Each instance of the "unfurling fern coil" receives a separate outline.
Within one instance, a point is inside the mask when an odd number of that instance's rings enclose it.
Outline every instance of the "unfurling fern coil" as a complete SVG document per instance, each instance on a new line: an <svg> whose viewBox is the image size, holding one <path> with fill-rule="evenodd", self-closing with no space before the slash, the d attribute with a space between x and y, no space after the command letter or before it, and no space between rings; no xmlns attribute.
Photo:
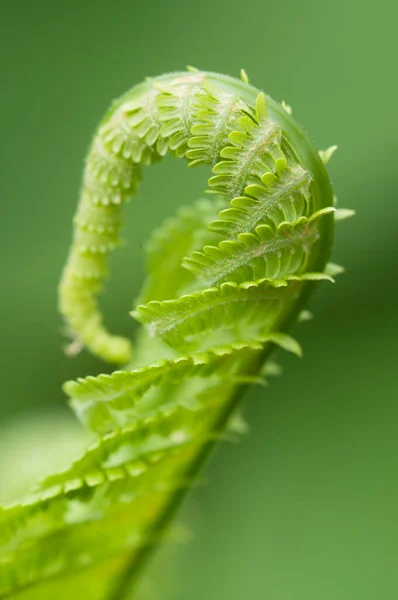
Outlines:
<svg viewBox="0 0 398 600"><path fill-rule="evenodd" d="M300 313L316 281L331 278L333 268L327 265L333 238L334 212L332 189L324 165L331 152L320 155L287 109L248 84L246 75L241 80L191 69L146 80L114 103L97 130L86 163L79 205L74 221L74 239L60 285L60 309L74 340L101 358L123 366L123 370L66 383L64 388L79 419L98 436L93 446L67 469L42 481L23 502L0 510L0 597L67 599L80 593L93 600L122 598L157 543L215 441L240 428L234 414L246 385L262 379L269 355L276 345L300 355L300 346L286 333ZM182 210L154 234L148 245L149 275L132 316L142 324L134 350L130 340L110 334L103 322L97 299L108 270L108 252L119 245L123 206L136 192L143 166L159 161L167 153L187 159L190 166L205 164L213 171L208 184L213 197Z"/></svg>

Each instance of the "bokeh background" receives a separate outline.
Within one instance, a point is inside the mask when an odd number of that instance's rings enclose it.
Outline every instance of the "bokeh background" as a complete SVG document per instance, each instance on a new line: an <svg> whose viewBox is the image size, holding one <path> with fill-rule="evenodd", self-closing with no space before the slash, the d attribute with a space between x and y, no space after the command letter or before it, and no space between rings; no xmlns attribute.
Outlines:
<svg viewBox="0 0 398 600"><path fill-rule="evenodd" d="M284 373L265 390L252 389L246 403L251 432L240 445L220 447L183 513L194 534L190 541L174 550L173 561L152 583L158 600L251 600L387 600L398 597L398 532L397 255L398 203L397 156L398 123L397 34L398 4L393 0L278 1L270 0L178 2L174 0L58 2L21 0L2 4L0 26L0 166L1 355L0 498L7 498L26 479L81 443L82 434L69 416L60 385L66 379L106 369L86 353L69 360L63 354L62 324L57 313L56 287L68 247L84 157L94 127L112 99L147 76L184 68L186 64L234 75L244 66L252 83L279 100L286 99L319 148L340 145L329 166L340 206L357 209L357 217L338 226L333 260L347 269L334 286L323 284L310 303L315 319L296 328L305 353L303 361L280 355ZM166 160L145 178L136 204L126 210L128 247L114 256L112 276L103 302L110 325L130 334L135 329L127 312L143 278L143 244L150 231L179 206L200 195L205 188L207 170L188 171L181 161Z"/></svg>

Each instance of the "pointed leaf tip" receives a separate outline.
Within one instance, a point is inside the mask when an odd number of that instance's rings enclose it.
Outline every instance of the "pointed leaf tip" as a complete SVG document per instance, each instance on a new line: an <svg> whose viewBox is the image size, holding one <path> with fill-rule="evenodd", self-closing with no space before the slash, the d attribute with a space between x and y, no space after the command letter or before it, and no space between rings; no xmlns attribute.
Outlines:
<svg viewBox="0 0 398 600"><path fill-rule="evenodd" d="M274 333L270 333L267 337L267 341L272 342L278 345L285 350L293 353L302 358L302 350L299 344L294 338L287 334L282 332L276 332Z"/></svg>
<svg viewBox="0 0 398 600"><path fill-rule="evenodd" d="M319 155L324 165L327 165L330 160L332 156L338 148L337 144L332 146L328 148L329 149L319 151Z"/></svg>
<svg viewBox="0 0 398 600"><path fill-rule="evenodd" d="M282 374L282 367L277 363L271 360L266 362L261 371L261 372L264 377L268 377L279 376Z"/></svg>
<svg viewBox="0 0 398 600"><path fill-rule="evenodd" d="M344 267L341 266L337 264L330 262L326 264L325 270L325 274L334 277L344 272L345 271Z"/></svg>
<svg viewBox="0 0 398 600"><path fill-rule="evenodd" d="M345 220L355 215L357 211L350 209L336 209L334 217L336 221L340 221Z"/></svg>
<svg viewBox="0 0 398 600"><path fill-rule="evenodd" d="M256 100L256 115L258 122L267 117L267 113L266 100L265 94L262 92L260 92L257 97Z"/></svg>
<svg viewBox="0 0 398 600"><path fill-rule="evenodd" d="M243 83L247 84L249 83L249 79L247 74L245 70L243 69L241 69L240 72L240 77Z"/></svg>
<svg viewBox="0 0 398 600"><path fill-rule="evenodd" d="M282 100L281 105L284 110L290 115L292 115L292 110L291 106L287 104L284 100Z"/></svg>
<svg viewBox="0 0 398 600"><path fill-rule="evenodd" d="M313 314L308 310L305 309L301 311L298 316L298 322L300 323L308 321L313 319Z"/></svg>

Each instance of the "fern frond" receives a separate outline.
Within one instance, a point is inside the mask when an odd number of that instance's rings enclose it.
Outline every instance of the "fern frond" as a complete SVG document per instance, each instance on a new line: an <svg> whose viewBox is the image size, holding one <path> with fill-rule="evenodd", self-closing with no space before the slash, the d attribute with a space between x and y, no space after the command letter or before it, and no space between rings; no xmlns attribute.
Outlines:
<svg viewBox="0 0 398 600"><path fill-rule="evenodd" d="M254 233L243 233L239 235L237 240L224 240L216 246L205 246L202 252L195 252L189 257L184 260L184 266L196 273L202 285L211 286L229 279L238 282L243 282L263 278L279 280L288 275L303 272L308 264L308 258L312 247L319 238L317 223L318 219L334 209L330 208L325 213L325 208L315 213L309 218L303 216L292 224L282 221L275 230L270 225L261 225L257 226Z"/></svg>
<svg viewBox="0 0 398 600"><path fill-rule="evenodd" d="M267 328L267 323L273 324L280 309L282 297L277 291L279 287L287 286L287 282L282 280L264 280L246 282L239 285L234 282L226 282L217 287L209 288L199 292L180 296L177 300L152 301L145 305L138 306L132 314L139 321L148 326L151 335L161 337L174 348L182 351L190 347L205 349L209 333L220 330L226 333L225 341L231 343L247 339L256 335L260 336Z"/></svg>
<svg viewBox="0 0 398 600"><path fill-rule="evenodd" d="M325 164L332 150L320 156L289 111L249 84L245 72L240 80L192 69L147 80L115 102L98 128L86 162L80 199L74 222L74 239L60 285L60 310L76 340L102 359L124 365L122 370L65 383L64 388L81 423L98 434L96 442L66 469L47 478L18 503L0 510L0 599L16 594L22 600L69 597L86 588L90 577L99 578L102 585L92 584L91 600L121 600L153 547L164 537L168 524L216 441L246 432L246 425L236 410L246 387L280 371L268 358L276 345L301 356L300 345L286 332L298 318L313 287L321 280L331 280L342 269L328 262L333 236L334 218L348 217L349 211L336 211ZM186 159L190 166L205 164L212 170L208 190L214 197L182 210L155 232L147 246L149 273L133 315L143 326L137 334L135 357L131 341L108 332L97 301L108 271L108 253L119 246L123 207L138 189L142 166L153 164L168 153Z"/></svg>
<svg viewBox="0 0 398 600"><path fill-rule="evenodd" d="M221 93L215 90L208 84L204 83L203 88L196 96L195 104L197 123L191 127L191 135L188 142L189 150L185 153L189 161L189 166L194 166L200 164L209 164L214 165L219 159L221 150L227 146L229 134L236 122L237 118L249 113L250 109L238 94L233 94L229 92Z"/></svg>
<svg viewBox="0 0 398 600"><path fill-rule="evenodd" d="M237 371L241 361L252 350L261 350L270 335L262 337L258 336L246 341L215 346L208 351L200 351L186 355L181 355L174 359L160 361L150 366L132 370L117 371L109 375L100 375L66 383L64 389L71 399L71 404L80 420L89 428L101 434L113 429L123 427L137 419L144 418L157 413L167 414L173 407L184 406L193 410L202 406L200 396L207 389L221 384ZM190 391L187 395L185 382L190 380Z"/></svg>
<svg viewBox="0 0 398 600"><path fill-rule="evenodd" d="M48 478L40 485L38 491L27 498L23 503L0 513L0 567L7 575L0 586L0 593L7 589L9 579L20 588L46 576L63 573L119 555L149 542L147 528L149 519L160 501L172 493L191 484L179 471L195 449L209 439L209 434L204 426L204 415L199 419L189 410L181 408L161 417L157 416L143 420L130 427L105 436L80 459L63 472Z"/></svg>
<svg viewBox="0 0 398 600"><path fill-rule="evenodd" d="M260 224L268 224L275 227L283 220L292 224L307 213L307 208L309 197L310 175L299 166L289 170L284 170L279 177L275 179L272 186L263 185L259 181L244 188L245 195L234 197L230 203L231 208L226 209L220 213L221 220L217 220L210 224L210 229L232 237L237 237L240 233L251 232ZM231 167L228 162L225 166L220 162L219 173Z"/></svg>

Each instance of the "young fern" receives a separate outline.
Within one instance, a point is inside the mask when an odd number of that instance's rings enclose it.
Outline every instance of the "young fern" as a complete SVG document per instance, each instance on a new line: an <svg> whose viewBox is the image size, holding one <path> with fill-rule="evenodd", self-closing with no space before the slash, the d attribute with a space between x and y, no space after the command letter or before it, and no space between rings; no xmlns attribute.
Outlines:
<svg viewBox="0 0 398 600"><path fill-rule="evenodd" d="M86 163L80 201L76 215L74 239L60 285L60 309L75 339L101 358L123 366L123 370L66 383L64 388L79 419L98 436L95 444L65 470L46 479L22 502L0 510L0 597L65 599L78 594L95 600L123 598L152 549L164 536L168 523L215 441L226 436L235 423L233 416L246 385L261 378L267 359L276 345L300 355L298 343L286 333L299 315L316 281L332 278L327 264L333 237L333 197L329 179L319 154L286 109L247 83L225 76L190 69L147 80L114 103L97 130ZM149 276L132 315L143 325L134 349L130 341L107 332L97 300L107 273L107 253L119 245L123 205L135 194L143 166L160 160L168 152L188 160L190 166L205 164L211 167L210 190L216 197L182 210L154 234L148 246Z"/></svg>

